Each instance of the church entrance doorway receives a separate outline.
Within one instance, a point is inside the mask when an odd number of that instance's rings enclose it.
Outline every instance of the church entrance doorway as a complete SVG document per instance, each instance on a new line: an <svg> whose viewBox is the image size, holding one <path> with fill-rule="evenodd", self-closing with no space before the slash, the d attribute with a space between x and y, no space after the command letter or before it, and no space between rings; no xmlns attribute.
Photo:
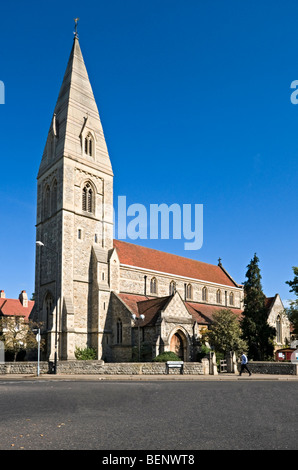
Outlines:
<svg viewBox="0 0 298 470"><path fill-rule="evenodd" d="M181 333L180 332L176 332L172 337L171 339L170 346L170 350L176 354L183 362L184 360L184 356L185 356L184 352L185 348L185 338L183 338Z"/></svg>

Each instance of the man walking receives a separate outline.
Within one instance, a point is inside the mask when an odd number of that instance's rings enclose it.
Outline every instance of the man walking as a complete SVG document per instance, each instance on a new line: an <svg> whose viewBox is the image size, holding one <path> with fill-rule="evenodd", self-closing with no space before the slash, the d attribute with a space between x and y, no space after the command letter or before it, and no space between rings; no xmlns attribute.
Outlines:
<svg viewBox="0 0 298 470"><path fill-rule="evenodd" d="M252 375L250 371L247 366L248 361L247 357L244 352L243 352L241 356L241 369L239 374L241 377L241 375L245 368L249 374L250 377Z"/></svg>

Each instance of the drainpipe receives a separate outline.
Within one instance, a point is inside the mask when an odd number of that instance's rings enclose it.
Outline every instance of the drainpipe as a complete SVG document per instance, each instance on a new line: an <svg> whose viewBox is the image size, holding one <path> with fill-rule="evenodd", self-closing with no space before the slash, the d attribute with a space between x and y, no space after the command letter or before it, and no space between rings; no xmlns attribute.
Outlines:
<svg viewBox="0 0 298 470"><path fill-rule="evenodd" d="M144 279L144 295L146 296L147 295L146 290L146 285L147 277L145 274Z"/></svg>

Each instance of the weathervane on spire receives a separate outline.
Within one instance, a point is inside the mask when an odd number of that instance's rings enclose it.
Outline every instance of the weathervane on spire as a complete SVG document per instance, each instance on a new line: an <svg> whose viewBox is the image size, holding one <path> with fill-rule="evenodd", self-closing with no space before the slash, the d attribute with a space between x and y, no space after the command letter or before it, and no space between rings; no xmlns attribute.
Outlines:
<svg viewBox="0 0 298 470"><path fill-rule="evenodd" d="M76 18L74 19L75 23L75 33L74 31L75 38L78 38L77 28L77 24L79 20L79 18Z"/></svg>

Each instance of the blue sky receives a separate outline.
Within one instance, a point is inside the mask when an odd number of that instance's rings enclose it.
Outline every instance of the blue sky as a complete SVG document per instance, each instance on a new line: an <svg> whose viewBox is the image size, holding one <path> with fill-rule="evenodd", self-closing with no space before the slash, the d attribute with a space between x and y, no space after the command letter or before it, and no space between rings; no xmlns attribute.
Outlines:
<svg viewBox="0 0 298 470"><path fill-rule="evenodd" d="M1 58L0 79L5 85L5 104L0 106L1 142L1 221L0 242L1 255L0 288L5 290L7 297L16 297L23 288L31 295L34 290L36 191L36 177L50 122L72 45L74 25L73 18L79 17L79 33L80 43L101 118L114 172L114 198L125 194L128 203L204 204L203 246L200 250L184 252L184 240L136 240L140 244L215 264L220 256L224 266L238 283L244 282L247 265L256 251L259 258L264 292L268 297L280 293L283 300L293 298L285 281L293 278L292 266L298 265L297 246L298 106L291 103L291 82L298 79L298 4L294 0L252 1L151 0L72 1L57 2L53 0L50 9L48 3L33 1L6 2L1 8Z"/></svg>

